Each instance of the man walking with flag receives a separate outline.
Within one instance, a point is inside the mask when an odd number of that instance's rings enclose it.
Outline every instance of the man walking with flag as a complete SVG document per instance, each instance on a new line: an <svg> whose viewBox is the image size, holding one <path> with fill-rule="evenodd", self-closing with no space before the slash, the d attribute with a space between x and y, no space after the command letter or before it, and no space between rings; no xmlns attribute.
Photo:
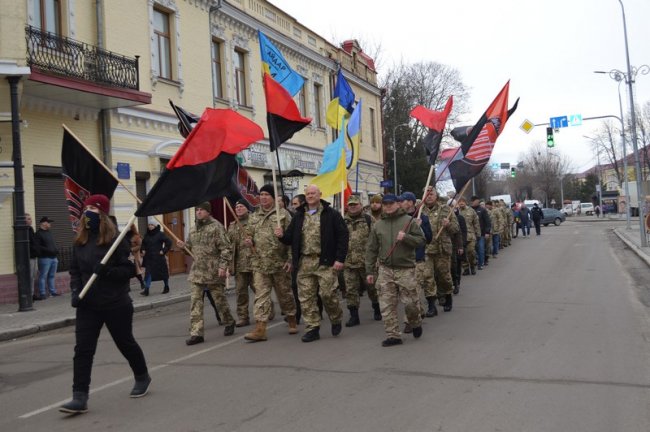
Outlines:
<svg viewBox="0 0 650 432"><path fill-rule="evenodd" d="M191 285L190 338L186 340L186 345L193 345L204 342L204 309L203 290L207 287L216 304L225 327L223 336L231 336L234 332L235 322L233 318L224 292L226 273L231 257L231 245L223 225L211 216L211 206L209 202L205 202L196 206L196 224L190 232L187 242L178 241L177 246L182 249L186 249L192 252L194 258L188 279Z"/></svg>

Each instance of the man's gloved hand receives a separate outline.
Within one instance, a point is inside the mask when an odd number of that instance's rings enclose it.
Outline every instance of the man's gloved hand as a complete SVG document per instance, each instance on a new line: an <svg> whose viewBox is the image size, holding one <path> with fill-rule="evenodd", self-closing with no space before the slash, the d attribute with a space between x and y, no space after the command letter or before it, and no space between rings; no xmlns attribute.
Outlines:
<svg viewBox="0 0 650 432"><path fill-rule="evenodd" d="M78 292L73 290L72 292L71 290L71 306L75 309L78 305L80 301L79 294Z"/></svg>

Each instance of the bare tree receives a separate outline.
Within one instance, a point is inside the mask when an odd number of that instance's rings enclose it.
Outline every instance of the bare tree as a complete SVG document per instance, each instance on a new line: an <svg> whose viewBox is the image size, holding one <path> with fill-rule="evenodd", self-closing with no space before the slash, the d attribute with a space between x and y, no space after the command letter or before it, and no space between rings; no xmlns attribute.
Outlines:
<svg viewBox="0 0 650 432"><path fill-rule="evenodd" d="M623 168L622 157L623 153L621 143L617 137L621 136L621 131L615 127L611 121L608 120L603 122L601 127L596 134L591 140L591 145L594 151L601 156L600 162L611 166L614 171L619 188L622 184L623 178Z"/></svg>
<svg viewBox="0 0 650 432"><path fill-rule="evenodd" d="M532 147L519 159L523 161L523 173L520 185L521 190L531 191L527 198L533 198L544 202L548 205L554 198L557 203L561 203L561 182L566 174L571 170L571 161L568 156L549 150L543 142L538 141L533 143Z"/></svg>

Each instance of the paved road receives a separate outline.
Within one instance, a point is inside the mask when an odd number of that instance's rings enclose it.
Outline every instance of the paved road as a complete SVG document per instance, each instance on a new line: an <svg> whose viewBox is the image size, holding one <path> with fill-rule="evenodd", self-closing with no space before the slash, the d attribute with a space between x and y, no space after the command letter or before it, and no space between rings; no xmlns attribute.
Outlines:
<svg viewBox="0 0 650 432"><path fill-rule="evenodd" d="M0 344L0 430L23 431L45 430L58 431L118 430L141 431L491 431L650 431L649 329L647 307L648 267L626 249L604 224L570 222L543 230L543 236L517 240L476 277L465 278L453 311L426 321L423 337L418 342L408 337L402 347L381 348L382 326L371 321L369 304L363 304L361 327L345 329L340 337L332 338L326 325L320 342L305 344L287 333L284 322L274 322L265 343L245 344L242 331L227 339L211 317L204 344L188 348L182 343L187 336L187 304L174 305L137 316L135 332L145 351L154 379L150 396L135 401L128 398L131 383L128 366L104 333L95 363L89 413L75 418L64 417L54 409L70 395L73 330L65 329Z"/></svg>

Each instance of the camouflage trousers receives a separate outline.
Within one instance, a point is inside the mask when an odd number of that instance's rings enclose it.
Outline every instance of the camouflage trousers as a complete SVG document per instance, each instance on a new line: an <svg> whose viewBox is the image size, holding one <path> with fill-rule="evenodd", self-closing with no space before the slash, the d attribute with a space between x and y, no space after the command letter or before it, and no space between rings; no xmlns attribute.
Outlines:
<svg viewBox="0 0 650 432"><path fill-rule="evenodd" d="M302 315L305 322L306 331L320 326L320 316L317 303L318 294L321 297L324 308L327 313L332 324L337 324L341 323L342 317L342 311L338 297L337 288L338 287L337 272L333 267L321 265L319 265L319 256L301 256L297 275L298 293L302 311Z"/></svg>
<svg viewBox="0 0 650 432"><path fill-rule="evenodd" d="M415 274L415 268L392 268L380 265L378 279L376 283L379 297L379 302L385 330L388 338L401 338L398 315L398 306L399 302L404 303L406 318L409 324L413 327L418 327L422 325L422 320L418 303L417 285Z"/></svg>
<svg viewBox="0 0 650 432"><path fill-rule="evenodd" d="M430 265L427 261L427 257L424 261L416 262L415 272L418 303L418 307L421 313L425 313L423 298L436 295L436 287L433 275Z"/></svg>
<svg viewBox="0 0 650 432"><path fill-rule="evenodd" d="M511 233L509 229L505 229L502 233L501 237L502 241L502 246L509 246L511 243Z"/></svg>
<svg viewBox="0 0 650 432"><path fill-rule="evenodd" d="M225 281L219 278L219 283L213 284L201 284L191 283L191 299L190 322L190 336L204 336L204 307L203 290L207 289L214 300L224 325L230 325L234 324L234 320L231 314L227 300L224 293Z"/></svg>
<svg viewBox="0 0 650 432"><path fill-rule="evenodd" d="M451 257L447 255L439 254L427 255L427 262L430 263L430 268L434 277L438 299L452 293L453 289L453 284L451 274Z"/></svg>
<svg viewBox="0 0 650 432"><path fill-rule="evenodd" d="M470 268L475 269L477 264L476 243L475 239L470 241L469 240L465 249L465 254L466 258L463 262L463 270L470 269Z"/></svg>
<svg viewBox="0 0 650 432"><path fill-rule="evenodd" d="M249 287L254 294L255 290L253 280L253 272L237 272L235 276L236 286L237 308L237 317L241 320L249 320Z"/></svg>
<svg viewBox="0 0 650 432"><path fill-rule="evenodd" d="M365 268L356 268L352 269L344 268L344 277L346 289L346 302L348 308L353 307L359 308L360 302L360 290L362 286L365 287L369 298L373 304L378 302L377 292L375 286L367 284Z"/></svg>
<svg viewBox="0 0 650 432"><path fill-rule="evenodd" d="M254 315L256 322L268 322L273 306L271 298L271 291L274 289L282 311L288 316L296 316L296 307L291 287L291 274L284 271L280 271L275 273L264 273L255 271L254 274L255 298L254 303Z"/></svg>

